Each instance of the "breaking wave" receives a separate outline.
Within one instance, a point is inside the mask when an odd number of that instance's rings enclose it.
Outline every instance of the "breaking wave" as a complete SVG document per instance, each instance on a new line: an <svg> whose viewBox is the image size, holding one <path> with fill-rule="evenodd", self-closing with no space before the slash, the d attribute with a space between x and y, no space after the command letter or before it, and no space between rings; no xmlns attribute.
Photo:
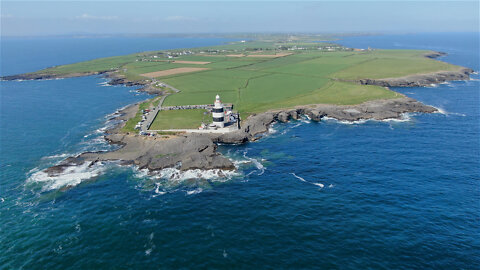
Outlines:
<svg viewBox="0 0 480 270"><path fill-rule="evenodd" d="M257 160L257 159L249 157L245 154L247 154L247 151L244 151L243 156L243 157L256 167L257 171L259 172L258 175L260 175L264 174L265 170L265 168L262 163ZM256 171L251 171L247 176L254 172Z"/></svg>
<svg viewBox="0 0 480 270"><path fill-rule="evenodd" d="M108 81L105 81L97 84L103 87L108 87L113 85L110 85Z"/></svg>
<svg viewBox="0 0 480 270"><path fill-rule="evenodd" d="M465 117L467 115L460 113L449 112L444 109L440 107L434 107L439 111L435 113L439 113L442 114L446 116L452 115Z"/></svg>
<svg viewBox="0 0 480 270"><path fill-rule="evenodd" d="M323 117L322 120L324 120L339 123L341 124L352 125L364 124L368 122L406 122L411 121L411 114L409 113L405 113L401 114L400 118L388 118L380 120L374 119L363 119L352 121L343 120L339 120L335 118L329 117Z"/></svg>
<svg viewBox="0 0 480 270"><path fill-rule="evenodd" d="M192 170L181 171L175 168L168 168L157 171L150 171L147 169L140 169L133 167L135 177L141 180L137 186L140 190L149 191L149 192L153 191L152 198L179 191L185 192L186 195L191 195L198 194L211 187L210 183L221 183L226 182L237 176L241 175L238 171L219 170L221 169L202 170L198 169Z"/></svg>
<svg viewBox="0 0 480 270"><path fill-rule="evenodd" d="M42 184L42 191L48 191L67 187L67 188L76 186L83 181L96 177L103 173L106 169L105 164L98 162L92 165L91 166L92 162L86 162L81 165L75 166L70 166L66 168L63 172L50 175L43 170L35 172L27 179L27 183L38 183Z"/></svg>
<svg viewBox="0 0 480 270"><path fill-rule="evenodd" d="M205 170L197 169L182 171L178 169L174 168L167 168L156 172L152 172L148 175L159 178L167 179L171 181L183 181L191 179L206 179L212 181L226 181L239 174L234 171L215 169Z"/></svg>
<svg viewBox="0 0 480 270"><path fill-rule="evenodd" d="M203 190L202 188L198 188L196 189L187 191L186 194L188 195L192 195L201 193Z"/></svg>
<svg viewBox="0 0 480 270"><path fill-rule="evenodd" d="M53 159L65 158L69 156L69 154L65 153L61 153L63 154L59 154L48 156L43 157L40 159L44 160Z"/></svg>

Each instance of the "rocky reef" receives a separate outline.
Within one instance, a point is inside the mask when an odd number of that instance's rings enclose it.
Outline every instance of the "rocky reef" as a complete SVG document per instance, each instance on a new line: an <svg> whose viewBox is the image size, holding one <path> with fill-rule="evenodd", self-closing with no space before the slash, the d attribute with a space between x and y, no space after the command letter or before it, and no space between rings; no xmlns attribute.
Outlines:
<svg viewBox="0 0 480 270"><path fill-rule="evenodd" d="M442 71L430 73L412 75L401 77L396 78L374 79L345 80L347 81L356 83L364 85L376 85L386 87L419 87L428 86L449 81L460 80L467 80L471 77L468 75L473 74L474 70L467 68L462 68L456 71Z"/></svg>

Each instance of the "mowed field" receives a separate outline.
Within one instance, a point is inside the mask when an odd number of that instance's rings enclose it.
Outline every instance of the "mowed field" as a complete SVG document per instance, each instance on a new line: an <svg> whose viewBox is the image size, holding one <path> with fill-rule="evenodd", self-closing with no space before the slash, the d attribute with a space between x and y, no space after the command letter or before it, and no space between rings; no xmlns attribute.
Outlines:
<svg viewBox="0 0 480 270"><path fill-rule="evenodd" d="M159 111L155 119L150 128L150 130L156 130L179 129L183 129L196 128L200 126L203 120L207 121L211 119L211 115L205 114L207 111L203 109L191 109L187 110L179 110Z"/></svg>

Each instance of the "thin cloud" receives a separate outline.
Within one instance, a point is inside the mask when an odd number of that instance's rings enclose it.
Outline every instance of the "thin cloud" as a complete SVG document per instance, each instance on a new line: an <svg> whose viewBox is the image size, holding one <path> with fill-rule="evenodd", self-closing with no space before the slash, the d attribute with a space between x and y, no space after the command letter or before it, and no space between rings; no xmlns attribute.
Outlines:
<svg viewBox="0 0 480 270"><path fill-rule="evenodd" d="M10 14L0 14L0 18L5 19L10 18L14 18L14 16Z"/></svg>
<svg viewBox="0 0 480 270"><path fill-rule="evenodd" d="M178 22L185 21L196 21L196 18L189 17L176 15L177 16L169 16L163 19L166 21Z"/></svg>
<svg viewBox="0 0 480 270"><path fill-rule="evenodd" d="M92 15L85 13L79 16L76 16L75 19L84 20L117 20L118 18L118 16L98 16Z"/></svg>

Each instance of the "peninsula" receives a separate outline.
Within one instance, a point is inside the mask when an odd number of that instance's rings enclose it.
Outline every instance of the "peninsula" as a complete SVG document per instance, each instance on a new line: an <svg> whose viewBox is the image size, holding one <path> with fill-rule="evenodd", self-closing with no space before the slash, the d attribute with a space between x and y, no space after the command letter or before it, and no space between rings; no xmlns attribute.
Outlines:
<svg viewBox="0 0 480 270"><path fill-rule="evenodd" d="M347 48L331 42L318 42L310 36L290 36L284 37L270 36L266 39L244 40L218 46L145 52L122 56L104 58L72 64L57 66L30 73L3 77L2 80L34 80L99 75L109 78L112 85L117 84L135 86L155 96L151 99L129 106L118 113L119 125L106 132L105 137L110 143L122 145L118 150L109 152L84 153L67 159L44 171L52 176L58 175L70 167L88 162L89 166L104 161L119 161L123 164L130 164L153 171L174 167L180 170L201 169L213 169L234 170L235 166L229 159L216 152L216 143L238 144L256 140L274 122L285 122L305 116L316 122L326 117L349 121L364 119L385 119L400 118L403 113L415 112L432 113L438 110L389 89L395 87L426 86L451 80L466 80L474 70L435 60L444 53L421 50L391 50ZM228 121L235 121L224 126L224 117L219 114L219 98L215 101L216 94L229 106Z"/></svg>

